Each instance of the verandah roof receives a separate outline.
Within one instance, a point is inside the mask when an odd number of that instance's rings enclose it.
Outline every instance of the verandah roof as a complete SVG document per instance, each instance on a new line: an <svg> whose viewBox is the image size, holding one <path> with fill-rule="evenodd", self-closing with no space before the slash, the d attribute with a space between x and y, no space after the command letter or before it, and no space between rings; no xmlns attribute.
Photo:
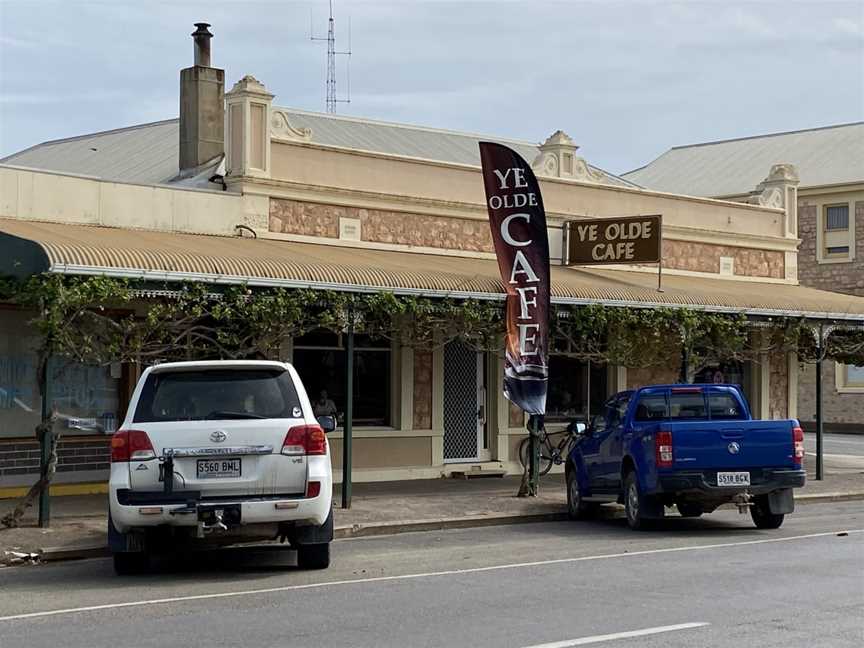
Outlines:
<svg viewBox="0 0 864 648"><path fill-rule="evenodd" d="M203 281L215 283L360 291L390 290L396 293L439 297L499 299L504 296L495 260L262 239L174 233L0 219L0 276L25 276L45 272L79 275L104 275L154 281ZM653 273L591 268L570 268L552 267L552 301L561 304L601 303L612 306L651 307L685 307L758 316L801 316L816 319L864 322L864 298L786 284L687 276L663 275L663 292L657 292L657 277Z"/></svg>

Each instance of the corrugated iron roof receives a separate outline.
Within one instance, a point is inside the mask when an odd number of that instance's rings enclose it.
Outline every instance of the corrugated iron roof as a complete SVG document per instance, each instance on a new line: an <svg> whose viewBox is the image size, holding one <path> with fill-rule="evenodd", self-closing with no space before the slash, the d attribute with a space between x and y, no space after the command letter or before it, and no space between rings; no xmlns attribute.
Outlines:
<svg viewBox="0 0 864 648"><path fill-rule="evenodd" d="M272 240L127 230L103 227L0 220L0 276L49 271L77 274L104 274L156 280L200 280L208 282L368 291L380 290L435 296L502 298L503 292L495 260L379 250ZM761 315L804 314L810 317L864 321L864 298L791 285L672 275L663 276L663 292L656 291L656 274L594 268L552 267L552 300L559 303L602 303L624 306L686 306Z"/></svg>
<svg viewBox="0 0 864 648"><path fill-rule="evenodd" d="M179 139L178 120L174 119L42 143L2 159L1 163L57 172L92 176L114 181L145 184L158 184L167 182L179 174Z"/></svg>
<svg viewBox="0 0 864 648"><path fill-rule="evenodd" d="M66 173L88 175L115 181L148 184L166 183L179 174L179 119L165 121L42 143L2 159L0 163ZM480 165L478 143L482 140L500 142L517 150L530 164L538 153L537 145L529 142L401 124L273 107L285 113L294 128L311 128L311 143L445 162ZM595 167L591 167L608 175L609 183L625 186L639 186Z"/></svg>
<svg viewBox="0 0 864 648"><path fill-rule="evenodd" d="M790 163L797 167L802 188L864 181L864 121L834 126L683 146L672 148L644 167L625 173L623 177L647 188L666 192L711 197L739 195L752 191L768 174L773 164Z"/></svg>

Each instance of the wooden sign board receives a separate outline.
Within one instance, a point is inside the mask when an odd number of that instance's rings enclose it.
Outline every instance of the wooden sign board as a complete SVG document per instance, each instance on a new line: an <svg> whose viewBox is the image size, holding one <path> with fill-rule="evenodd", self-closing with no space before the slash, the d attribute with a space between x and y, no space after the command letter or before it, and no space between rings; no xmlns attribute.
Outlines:
<svg viewBox="0 0 864 648"><path fill-rule="evenodd" d="M659 263L661 259L662 231L662 216L658 215L570 221L565 224L567 235L567 265L631 264L640 263Z"/></svg>

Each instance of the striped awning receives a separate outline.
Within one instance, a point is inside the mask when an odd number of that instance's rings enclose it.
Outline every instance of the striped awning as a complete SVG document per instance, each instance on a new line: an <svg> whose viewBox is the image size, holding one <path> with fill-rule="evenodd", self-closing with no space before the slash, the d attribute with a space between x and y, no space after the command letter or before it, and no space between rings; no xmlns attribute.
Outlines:
<svg viewBox="0 0 864 648"><path fill-rule="evenodd" d="M44 272L83 275L105 275L155 281L189 281L361 291L389 290L401 294L499 299L504 296L495 260L438 254L389 251L264 239L174 233L0 219L0 275L23 276ZM640 307L685 306L720 312L738 312L750 315L793 315L819 319L864 321L864 298L787 284L664 274L662 292L657 291L657 275L641 271L556 267L552 269L552 302L575 304L603 303L608 305Z"/></svg>

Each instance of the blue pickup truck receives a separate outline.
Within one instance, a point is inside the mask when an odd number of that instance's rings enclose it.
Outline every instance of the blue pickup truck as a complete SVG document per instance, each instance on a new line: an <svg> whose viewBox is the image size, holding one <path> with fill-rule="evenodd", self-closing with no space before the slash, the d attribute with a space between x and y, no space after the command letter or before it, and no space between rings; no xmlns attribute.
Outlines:
<svg viewBox="0 0 864 648"><path fill-rule="evenodd" d="M793 488L805 485L803 432L797 420L752 420L746 401L735 385L657 385L619 393L610 398L585 431L578 437L566 461L568 511L571 518L587 517L600 503L615 501L624 504L628 525L633 529L645 528L664 516L664 507L675 505L683 517L697 517L727 503L735 503L742 512L748 507L756 527L767 529L779 528L786 514L794 510Z"/></svg>

